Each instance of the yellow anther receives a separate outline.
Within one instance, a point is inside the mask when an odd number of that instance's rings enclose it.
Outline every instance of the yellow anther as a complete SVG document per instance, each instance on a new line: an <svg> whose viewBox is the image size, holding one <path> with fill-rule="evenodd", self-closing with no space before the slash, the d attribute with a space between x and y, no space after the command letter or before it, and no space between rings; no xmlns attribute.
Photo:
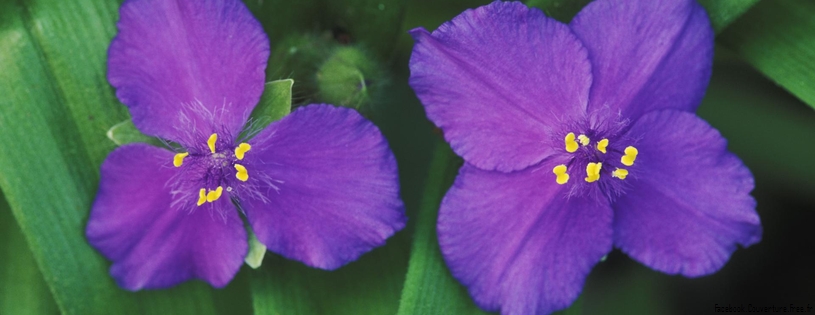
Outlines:
<svg viewBox="0 0 815 315"><path fill-rule="evenodd" d="M606 149L609 143L609 140L607 139L601 139L597 144L597 150L598 150L604 154L608 152L607 151Z"/></svg>
<svg viewBox="0 0 815 315"><path fill-rule="evenodd" d="M190 154L187 152L183 152L185 153L176 153L173 159L173 165L176 167L180 167L183 163L184 158Z"/></svg>
<svg viewBox="0 0 815 315"><path fill-rule="evenodd" d="M622 180L626 178L629 173L627 170L618 168L612 173L612 176L618 178Z"/></svg>
<svg viewBox="0 0 815 315"><path fill-rule="evenodd" d="M222 194L223 190L222 186L218 186L216 190L210 190L206 195L206 201L209 202L213 202L219 199Z"/></svg>
<svg viewBox="0 0 815 315"><path fill-rule="evenodd" d="M638 150L634 147L633 146L629 146L624 150L625 154L621 159L621 163L627 166L632 166L634 163L638 154Z"/></svg>
<svg viewBox="0 0 815 315"><path fill-rule="evenodd" d="M239 180L243 181L247 181L249 177L246 169L243 165L239 164L235 164L234 167L237 171L236 176Z"/></svg>
<svg viewBox="0 0 815 315"><path fill-rule="evenodd" d="M214 133L208 138L207 143L209 148L211 152L211 153L215 153L215 146L217 139L218 138L216 133Z"/></svg>
<svg viewBox="0 0 815 315"><path fill-rule="evenodd" d="M561 185L565 184L569 179L569 174L566 173L567 169L566 165L561 164L561 165L556 166L553 168L553 172L556 176L556 182Z"/></svg>
<svg viewBox="0 0 815 315"><path fill-rule="evenodd" d="M578 148L578 144L575 140L575 134L570 132L566 135L565 140L566 151L570 153L571 153L575 152Z"/></svg>
<svg viewBox="0 0 815 315"><path fill-rule="evenodd" d="M245 153L251 149L251 145L247 143L242 143L237 147L235 149L235 155L238 160L242 160L244 157Z"/></svg>
<svg viewBox="0 0 815 315"><path fill-rule="evenodd" d="M201 188L199 192L199 198L197 202L197 205L200 206L206 202L207 200L207 195L206 190L205 188Z"/></svg>
<svg viewBox="0 0 815 315"><path fill-rule="evenodd" d="M582 146L586 146L590 143L590 139L586 136L581 134L577 137L579 141Z"/></svg>
<svg viewBox="0 0 815 315"><path fill-rule="evenodd" d="M599 180L600 176L600 172L602 168L602 163L598 162L599 163L588 163L587 167L586 168L587 176L585 180L590 183Z"/></svg>

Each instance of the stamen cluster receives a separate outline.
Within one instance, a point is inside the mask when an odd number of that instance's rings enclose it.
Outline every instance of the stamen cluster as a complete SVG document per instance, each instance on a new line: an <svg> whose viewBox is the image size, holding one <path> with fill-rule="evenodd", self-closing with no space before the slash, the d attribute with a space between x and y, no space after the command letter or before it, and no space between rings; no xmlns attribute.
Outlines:
<svg viewBox="0 0 815 315"><path fill-rule="evenodd" d="M175 154L173 160L173 164L176 168L180 168L184 165L185 157L192 159L186 165L187 170L183 173L188 180L187 182L198 182L201 187L198 191L198 198L196 204L198 206L217 201L222 196L225 185L227 191L231 192L234 188L229 183L233 181L226 174L231 173L233 168L235 178L242 182L246 182L249 178L248 172L246 167L238 162L244 159L246 152L250 151L252 146L247 143L241 143L237 146L228 145L225 150L217 150L216 146L218 139L217 133L213 133L206 142L210 152L195 153L183 152Z"/></svg>

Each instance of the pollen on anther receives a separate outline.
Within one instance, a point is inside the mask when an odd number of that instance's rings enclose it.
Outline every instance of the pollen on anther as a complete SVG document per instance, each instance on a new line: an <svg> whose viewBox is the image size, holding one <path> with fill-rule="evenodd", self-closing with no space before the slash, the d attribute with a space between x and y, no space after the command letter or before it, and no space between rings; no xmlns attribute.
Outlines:
<svg viewBox="0 0 815 315"><path fill-rule="evenodd" d="M607 147L609 143L609 140L607 139L601 139L597 144L597 150L603 153L603 154L607 153Z"/></svg>
<svg viewBox="0 0 815 315"><path fill-rule="evenodd" d="M175 167L179 167L182 166L184 158L190 154L187 152L183 152L185 153L176 153L173 159L173 164Z"/></svg>
<svg viewBox="0 0 815 315"><path fill-rule="evenodd" d="M197 202L197 205L200 206L206 202L207 200L207 195L206 190L205 188L201 188L199 192L199 198Z"/></svg>
<svg viewBox="0 0 815 315"><path fill-rule="evenodd" d="M215 153L216 151L215 145L218 137L216 133L214 133L208 138L207 143L207 144L211 152L211 153Z"/></svg>
<svg viewBox="0 0 815 315"><path fill-rule="evenodd" d="M562 185L568 182L569 178L569 174L565 173L567 172L567 168L565 165L561 164L562 165L558 165L553 168L553 172L556 176L556 182L561 185Z"/></svg>
<svg viewBox="0 0 815 315"><path fill-rule="evenodd" d="M622 180L624 180L627 176L629 173L627 170L619 168L618 168L612 173L612 177L618 178Z"/></svg>
<svg viewBox="0 0 815 315"><path fill-rule="evenodd" d="M633 146L629 146L624 150L625 155L621 157L621 163L627 166L632 166L634 163L638 154L638 150L634 147Z"/></svg>
<svg viewBox="0 0 815 315"><path fill-rule="evenodd" d="M582 134L577 137L579 141L582 146L587 146L590 142L590 138Z"/></svg>
<svg viewBox="0 0 815 315"><path fill-rule="evenodd" d="M237 147L235 149L235 155L238 160L242 160L244 157L245 153L251 149L251 145L247 143L242 143Z"/></svg>
<svg viewBox="0 0 815 315"><path fill-rule="evenodd" d="M566 135L565 140L566 151L570 153L574 152L578 149L579 145L578 144L575 140L575 134L570 132Z"/></svg>
<svg viewBox="0 0 815 315"><path fill-rule="evenodd" d="M210 190L206 195L206 201L209 202L213 202L218 200L222 194L223 190L222 186L218 186L216 190Z"/></svg>
<svg viewBox="0 0 815 315"><path fill-rule="evenodd" d="M602 168L602 163L600 162L596 162L598 163L588 163L586 168L587 176L584 181L591 183L596 181L599 180L600 176L600 172Z"/></svg>
<svg viewBox="0 0 815 315"><path fill-rule="evenodd" d="M236 178L242 181L247 181L249 177L246 169L243 165L239 164L234 164L234 168L235 168L237 172L236 174Z"/></svg>

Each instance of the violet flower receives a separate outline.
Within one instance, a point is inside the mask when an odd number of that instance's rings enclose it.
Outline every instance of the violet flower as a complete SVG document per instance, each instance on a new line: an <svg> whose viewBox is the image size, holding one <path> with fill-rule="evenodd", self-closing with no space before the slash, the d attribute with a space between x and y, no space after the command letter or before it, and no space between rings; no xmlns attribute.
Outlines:
<svg viewBox="0 0 815 315"><path fill-rule="evenodd" d="M443 130L454 151L467 162L441 204L437 227L440 245L447 265L481 308L508 314L546 314L566 307L576 299L591 268L615 247L655 270L692 277L710 274L721 268L738 246L750 246L761 239L761 227L750 192L754 186L752 175L739 159L726 150L726 140L712 127L694 114L711 75L714 35L703 7L691 0L596 0L583 9L568 26L515 2L498 2L465 12L431 33L421 28L410 31L417 43L410 61L410 83L425 106L429 118Z"/></svg>
<svg viewBox="0 0 815 315"><path fill-rule="evenodd" d="M144 144L123 145L110 154L101 167L101 182L86 231L89 242L113 263L110 272L121 287L131 290L168 287L192 278L202 279L216 287L224 287L239 269L247 253L247 234L240 214L244 215L258 238L271 251L320 269L336 269L379 245L405 225L404 207L400 199L395 159L379 130L353 110L325 105L307 105L263 129L253 139L238 138L263 90L269 49L268 37L244 5L237 0L130 0L121 5L119 31L109 50L108 79L117 90L117 96L130 110L135 124L142 132L178 143L183 149L177 152Z"/></svg>

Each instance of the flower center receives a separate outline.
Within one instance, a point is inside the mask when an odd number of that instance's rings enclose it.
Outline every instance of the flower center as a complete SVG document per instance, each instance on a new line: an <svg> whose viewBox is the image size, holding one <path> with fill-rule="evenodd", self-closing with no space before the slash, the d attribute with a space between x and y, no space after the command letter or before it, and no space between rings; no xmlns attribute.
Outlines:
<svg viewBox="0 0 815 315"><path fill-rule="evenodd" d="M232 191L233 177L242 182L246 182L249 178L247 168L238 162L244 159L245 155L252 147L247 143L240 143L237 147L230 144L218 146L218 135L214 133L205 141L210 152L185 152L174 154L173 165L177 168L184 166L180 176L186 179L180 183L195 183L197 187L197 206L217 201L222 195L225 187L227 191ZM191 187L178 187L177 191L189 191Z"/></svg>
<svg viewBox="0 0 815 315"><path fill-rule="evenodd" d="M584 181L589 184L598 182L603 175L610 176L619 180L623 180L629 175L629 170L622 166L628 167L633 166L638 154L638 150L633 146L629 145L620 151L621 144L612 143L608 138L592 139L589 135L583 134L575 135L575 132L568 132L564 138L565 151L570 155L568 163L555 166L552 171L555 176L555 181L560 185L564 185L568 183L570 179L569 169L574 168L581 169L585 166L585 174Z"/></svg>

